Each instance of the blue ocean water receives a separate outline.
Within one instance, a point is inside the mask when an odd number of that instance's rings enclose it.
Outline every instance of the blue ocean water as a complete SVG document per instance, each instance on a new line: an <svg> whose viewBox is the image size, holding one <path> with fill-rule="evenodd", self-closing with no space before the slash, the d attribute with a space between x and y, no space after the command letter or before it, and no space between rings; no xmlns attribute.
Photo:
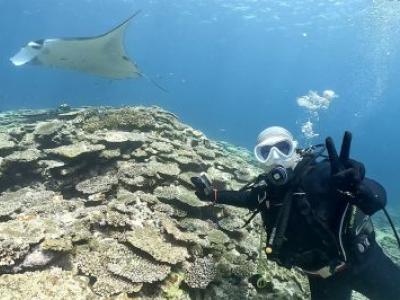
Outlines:
<svg viewBox="0 0 400 300"><path fill-rule="evenodd" d="M179 115L183 121L205 132L209 137L223 140L252 149L257 135L263 129L271 125L280 125L289 128L303 144L308 144L301 132L301 124L310 117L305 110L297 105L296 99L312 90L320 92L327 89L333 90L339 97L334 99L328 109L319 113L319 120L315 119L314 129L319 135L311 143L322 142L327 135L333 136L338 144L345 129L352 131L354 136L352 156L366 163L368 176L377 179L387 188L390 205L400 207L399 170L398 154L400 150L399 134L400 94L397 81L400 76L400 1L380 0L146 0L0 0L0 110L55 107L65 102L73 106L88 105L159 105ZM141 13L135 18L126 33L126 48L129 55L139 66L142 71L170 91L166 94L144 79L113 81L75 72L32 66L14 67L8 59L29 41L43 38L89 36L103 34L140 9Z"/></svg>

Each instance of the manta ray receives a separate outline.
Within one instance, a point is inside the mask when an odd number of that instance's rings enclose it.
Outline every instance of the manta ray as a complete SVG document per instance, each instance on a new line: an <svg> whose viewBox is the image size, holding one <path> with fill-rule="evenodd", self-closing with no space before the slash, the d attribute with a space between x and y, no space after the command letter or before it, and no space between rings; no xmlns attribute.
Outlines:
<svg viewBox="0 0 400 300"><path fill-rule="evenodd" d="M87 73L111 79L118 79L137 78L142 76L147 78L144 74L140 72L137 65L128 57L124 48L124 33L130 22L140 11L138 11L122 23L107 33L98 36L90 37L61 38L43 39L30 42L24 47L14 56L10 60L16 66L21 66L27 64L40 65L73 70Z"/></svg>

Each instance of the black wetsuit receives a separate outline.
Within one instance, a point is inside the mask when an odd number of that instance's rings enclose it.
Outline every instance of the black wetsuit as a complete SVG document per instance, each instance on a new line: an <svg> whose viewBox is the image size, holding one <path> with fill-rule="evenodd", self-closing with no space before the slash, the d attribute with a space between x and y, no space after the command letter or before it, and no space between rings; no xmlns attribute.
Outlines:
<svg viewBox="0 0 400 300"><path fill-rule="evenodd" d="M375 213L376 201L381 205L386 205L386 194L384 188L376 182L368 178L364 178L356 195L351 201L353 205L350 205L348 199L332 188L330 177L330 163L326 160L321 162L315 162L308 165L298 181L291 180L286 185L277 187L270 184L257 184L244 191L217 191L217 203L227 204L252 209L259 208L264 221L266 232L270 235L284 198L290 190L292 204L284 236L284 241L275 255L268 255L270 259L287 268L297 266L304 270L319 270L327 265L333 268L341 263L346 263L330 276L326 278L308 273L312 300L344 300L351 299L352 290L358 291L371 299L382 300L400 300L400 268L387 257L375 240L372 224L367 216ZM339 234L340 228L342 233L340 241ZM292 182L297 182L294 188ZM266 200L260 204L266 195Z"/></svg>

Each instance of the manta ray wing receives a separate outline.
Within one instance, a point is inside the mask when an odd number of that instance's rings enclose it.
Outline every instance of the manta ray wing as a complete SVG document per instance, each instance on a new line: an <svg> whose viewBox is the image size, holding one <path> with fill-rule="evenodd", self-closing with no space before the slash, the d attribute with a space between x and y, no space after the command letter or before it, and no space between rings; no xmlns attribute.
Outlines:
<svg viewBox="0 0 400 300"><path fill-rule="evenodd" d="M141 74L136 64L129 59L124 48L124 34L129 23L139 12L136 13L112 30L102 35L94 37L83 37L60 39L47 39L34 42L30 42L13 57L11 59L14 65L19 66L29 63L67 69L75 70L113 79L138 78Z"/></svg>

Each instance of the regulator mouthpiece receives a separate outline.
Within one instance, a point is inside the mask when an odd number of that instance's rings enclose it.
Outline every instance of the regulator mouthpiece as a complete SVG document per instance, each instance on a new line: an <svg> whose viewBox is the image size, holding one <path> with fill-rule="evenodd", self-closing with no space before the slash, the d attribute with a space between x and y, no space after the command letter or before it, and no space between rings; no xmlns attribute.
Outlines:
<svg viewBox="0 0 400 300"><path fill-rule="evenodd" d="M269 172L268 176L268 180L273 184L279 186L283 185L287 183L289 178L288 172L286 168L282 166L278 166L276 167L275 167Z"/></svg>

